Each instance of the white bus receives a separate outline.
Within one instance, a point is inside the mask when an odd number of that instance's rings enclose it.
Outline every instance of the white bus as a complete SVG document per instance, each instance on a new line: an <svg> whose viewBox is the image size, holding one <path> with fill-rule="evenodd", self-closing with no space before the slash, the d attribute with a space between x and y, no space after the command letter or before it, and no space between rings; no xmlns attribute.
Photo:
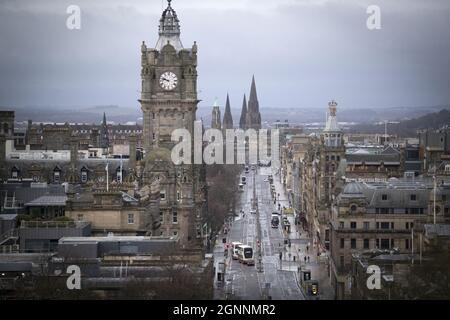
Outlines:
<svg viewBox="0 0 450 320"><path fill-rule="evenodd" d="M249 265L253 265L255 264L254 257L253 249L251 246L245 245L240 245L238 248L238 256L239 262L245 264Z"/></svg>
<svg viewBox="0 0 450 320"><path fill-rule="evenodd" d="M232 242L232 259L237 260L238 258L238 250L239 246L244 245L240 242Z"/></svg>

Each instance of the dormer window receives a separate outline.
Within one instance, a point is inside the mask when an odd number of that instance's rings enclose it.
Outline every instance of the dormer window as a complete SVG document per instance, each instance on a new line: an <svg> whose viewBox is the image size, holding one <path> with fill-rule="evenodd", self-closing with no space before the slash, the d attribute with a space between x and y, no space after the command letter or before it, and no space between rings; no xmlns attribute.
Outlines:
<svg viewBox="0 0 450 320"><path fill-rule="evenodd" d="M450 164L446 164L448 165L445 165L445 172L450 173Z"/></svg>
<svg viewBox="0 0 450 320"><path fill-rule="evenodd" d="M14 167L11 171L11 178L16 179L19 177L19 171L17 167Z"/></svg>
<svg viewBox="0 0 450 320"><path fill-rule="evenodd" d="M55 168L55 170L53 172L53 179L54 183L60 183L61 173L60 169L59 168Z"/></svg>
<svg viewBox="0 0 450 320"><path fill-rule="evenodd" d="M88 179L88 174L87 169L83 168L81 171L81 181L82 183L86 183Z"/></svg>
<svg viewBox="0 0 450 320"><path fill-rule="evenodd" d="M416 201L417 199L417 195L415 194L411 194L410 197L411 202L412 201Z"/></svg>
<svg viewBox="0 0 450 320"><path fill-rule="evenodd" d="M386 194L382 194L382 199L383 201L387 201L388 199L388 195Z"/></svg>

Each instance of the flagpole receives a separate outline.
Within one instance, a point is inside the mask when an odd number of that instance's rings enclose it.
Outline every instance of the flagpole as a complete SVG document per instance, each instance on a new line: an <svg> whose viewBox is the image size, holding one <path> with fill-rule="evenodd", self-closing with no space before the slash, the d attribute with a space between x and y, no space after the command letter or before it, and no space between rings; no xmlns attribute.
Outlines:
<svg viewBox="0 0 450 320"><path fill-rule="evenodd" d="M109 192L109 163L108 156L107 154L107 158L106 173L106 178L107 188L107 192Z"/></svg>

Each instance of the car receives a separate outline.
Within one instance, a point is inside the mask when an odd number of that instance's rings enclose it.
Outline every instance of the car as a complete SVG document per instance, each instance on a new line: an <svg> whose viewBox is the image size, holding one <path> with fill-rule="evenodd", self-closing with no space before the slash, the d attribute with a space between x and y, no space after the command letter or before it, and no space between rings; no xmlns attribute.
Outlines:
<svg viewBox="0 0 450 320"><path fill-rule="evenodd" d="M250 214L256 214L256 210L252 209L250 210Z"/></svg>

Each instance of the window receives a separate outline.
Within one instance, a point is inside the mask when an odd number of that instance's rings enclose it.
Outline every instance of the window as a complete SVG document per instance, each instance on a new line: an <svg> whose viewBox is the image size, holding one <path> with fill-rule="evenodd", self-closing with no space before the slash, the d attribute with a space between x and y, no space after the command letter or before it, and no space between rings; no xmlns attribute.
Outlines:
<svg viewBox="0 0 450 320"><path fill-rule="evenodd" d="M395 246L395 240L393 239L391 239L391 248L394 248Z"/></svg>
<svg viewBox="0 0 450 320"><path fill-rule="evenodd" d="M405 249L410 249L410 244L409 239L405 239Z"/></svg>
<svg viewBox="0 0 450 320"><path fill-rule="evenodd" d="M345 239L344 238L340 238L340 247L342 250L345 246Z"/></svg>
<svg viewBox="0 0 450 320"><path fill-rule="evenodd" d="M350 222L350 228L352 229L356 229L357 227L357 223L355 222Z"/></svg>
<svg viewBox="0 0 450 320"><path fill-rule="evenodd" d="M339 222L339 227L340 229L344 229L344 222L342 221Z"/></svg>
<svg viewBox="0 0 450 320"><path fill-rule="evenodd" d="M450 172L450 164L446 164L448 165L445 165L445 172Z"/></svg>
<svg viewBox="0 0 450 320"><path fill-rule="evenodd" d="M381 222L380 227L381 225L381 229L389 229L390 224L388 223L390 222Z"/></svg>
<svg viewBox="0 0 450 320"><path fill-rule="evenodd" d="M178 231L173 231L173 236L177 236L178 235Z"/></svg>
<svg viewBox="0 0 450 320"><path fill-rule="evenodd" d="M379 249L380 247L380 239L376 239L376 248Z"/></svg>
<svg viewBox="0 0 450 320"><path fill-rule="evenodd" d="M128 214L128 224L134 224L134 214L130 213L132 214Z"/></svg>
<svg viewBox="0 0 450 320"><path fill-rule="evenodd" d="M178 219L177 212L173 212L172 215L172 222L174 223L178 223Z"/></svg>
<svg viewBox="0 0 450 320"><path fill-rule="evenodd" d="M390 239L381 239L381 244L380 249L389 249L390 247Z"/></svg>
<svg viewBox="0 0 450 320"><path fill-rule="evenodd" d="M60 181L60 172L59 170L55 170L53 174L53 179L55 183L59 183Z"/></svg>
<svg viewBox="0 0 450 320"><path fill-rule="evenodd" d="M364 224L364 230L369 230L370 226L370 224L371 223L367 222L362 223Z"/></svg>
<svg viewBox="0 0 450 320"><path fill-rule="evenodd" d="M339 161L340 161L340 156L336 156L336 160Z"/></svg>
<svg viewBox="0 0 450 320"><path fill-rule="evenodd" d="M394 222L391 222L391 229L395 229L394 226Z"/></svg>
<svg viewBox="0 0 450 320"><path fill-rule="evenodd" d="M17 179L18 177L18 171L17 169L13 169L11 173L11 177L14 179Z"/></svg>
<svg viewBox="0 0 450 320"><path fill-rule="evenodd" d="M341 256L340 257L340 265L342 269L345 265L345 259L343 255Z"/></svg>
<svg viewBox="0 0 450 320"><path fill-rule="evenodd" d="M384 201L388 200L388 198L387 194L382 194L382 200Z"/></svg>
<svg viewBox="0 0 450 320"><path fill-rule="evenodd" d="M82 183L86 183L88 179L88 174L86 170L82 170L81 173L81 181Z"/></svg>
<svg viewBox="0 0 450 320"><path fill-rule="evenodd" d="M405 225L405 229L407 229L408 231L409 227L409 222L406 222Z"/></svg>
<svg viewBox="0 0 450 320"><path fill-rule="evenodd" d="M161 191L160 194L160 199L165 200L166 196L165 191Z"/></svg>
<svg viewBox="0 0 450 320"><path fill-rule="evenodd" d="M416 201L417 199L417 198L416 194L411 194L410 197L411 202L412 201Z"/></svg>
<svg viewBox="0 0 450 320"><path fill-rule="evenodd" d="M163 211L160 211L160 222L163 222L164 220L164 215Z"/></svg>
<svg viewBox="0 0 450 320"><path fill-rule="evenodd" d="M177 192L177 200L180 201L181 197L181 193L179 192Z"/></svg>
<svg viewBox="0 0 450 320"><path fill-rule="evenodd" d="M356 239L352 238L351 241L351 249L356 249Z"/></svg>
<svg viewBox="0 0 450 320"><path fill-rule="evenodd" d="M363 241L363 245L364 249L370 249L370 243L369 239L364 239Z"/></svg>

